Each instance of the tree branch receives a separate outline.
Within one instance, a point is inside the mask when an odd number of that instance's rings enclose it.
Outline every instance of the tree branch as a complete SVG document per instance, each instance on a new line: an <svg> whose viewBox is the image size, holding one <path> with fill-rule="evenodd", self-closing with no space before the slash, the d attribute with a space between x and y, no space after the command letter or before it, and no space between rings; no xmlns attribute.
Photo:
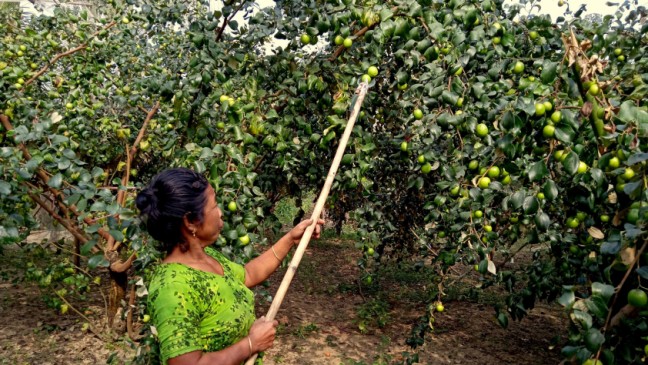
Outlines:
<svg viewBox="0 0 648 365"><path fill-rule="evenodd" d="M84 49L87 48L87 42L82 44L65 52L61 53L57 55L53 58L40 70L33 76L25 82L21 89L22 92L25 88L29 85L48 70L51 65L52 65L60 59ZM101 31L109 29L117 24L115 21L112 21L106 25L106 26L92 34L89 39L96 37Z"/></svg>
<svg viewBox="0 0 648 365"><path fill-rule="evenodd" d="M224 32L224 30L227 25L236 14L237 12L241 10L246 1L242 1L238 7L230 16L229 18L225 16L222 26L219 28L216 39L216 42L219 42Z"/></svg>

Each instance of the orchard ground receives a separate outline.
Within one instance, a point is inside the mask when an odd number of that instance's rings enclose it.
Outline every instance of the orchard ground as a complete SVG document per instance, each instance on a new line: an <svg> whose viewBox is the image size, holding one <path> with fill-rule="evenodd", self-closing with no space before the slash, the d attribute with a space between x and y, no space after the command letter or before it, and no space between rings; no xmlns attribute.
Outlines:
<svg viewBox="0 0 648 365"><path fill-rule="evenodd" d="M556 364L560 362L560 349L564 343L555 334L565 333L567 320L561 308L553 304L540 304L521 322L511 322L508 329L501 328L496 322L492 305L506 296L492 288L473 296L470 289L479 282L479 275L468 268L457 265L451 279L460 279L448 290L444 299L445 312L436 314L435 331L426 335L426 344L414 351L404 343L421 313L422 300L426 297L423 276L432 274L424 269L417 271L407 265L385 265L369 286L357 281L361 274L356 262L362 253L354 246L354 240L347 236L330 238L330 234L321 240L311 242L277 317L280 323L276 344L266 355L264 364L402 364L408 353L419 352L421 364ZM4 319L0 332L0 364L104 364L110 357L115 364L125 363L135 355L125 336L103 341L82 328L84 320L70 310L65 316L47 307L38 286L21 281L20 274L25 263L21 251L9 246L0 257L0 317ZM104 320L104 301L95 289L91 298L79 308L95 326ZM264 315L270 303L262 296L276 292L285 271L281 269L269 279L270 286L257 291L257 315ZM54 252L36 250L30 258L36 265L40 261L60 259ZM384 326L380 329L378 324L382 319Z"/></svg>

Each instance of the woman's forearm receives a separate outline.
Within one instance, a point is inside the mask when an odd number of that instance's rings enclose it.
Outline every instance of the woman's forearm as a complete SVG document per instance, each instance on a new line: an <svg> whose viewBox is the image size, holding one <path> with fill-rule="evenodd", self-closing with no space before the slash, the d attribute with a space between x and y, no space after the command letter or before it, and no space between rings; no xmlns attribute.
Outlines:
<svg viewBox="0 0 648 365"><path fill-rule="evenodd" d="M222 350L214 352L206 352L196 351L185 354L169 359L167 363L169 365L205 365L209 364L230 365L239 365L241 364L254 353L248 336L245 338Z"/></svg>
<svg viewBox="0 0 648 365"><path fill-rule="evenodd" d="M246 275L245 285L250 288L255 286L266 280L279 266L283 260L288 254L294 244L291 237L290 233L288 233L262 254L245 265Z"/></svg>

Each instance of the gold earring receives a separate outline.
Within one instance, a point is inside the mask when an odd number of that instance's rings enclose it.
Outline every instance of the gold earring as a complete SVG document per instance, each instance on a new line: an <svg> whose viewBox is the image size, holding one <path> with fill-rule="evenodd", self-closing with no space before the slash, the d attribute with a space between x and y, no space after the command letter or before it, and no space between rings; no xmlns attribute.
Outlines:
<svg viewBox="0 0 648 365"><path fill-rule="evenodd" d="M196 231L194 228L192 231L192 235L195 239L196 235Z"/></svg>

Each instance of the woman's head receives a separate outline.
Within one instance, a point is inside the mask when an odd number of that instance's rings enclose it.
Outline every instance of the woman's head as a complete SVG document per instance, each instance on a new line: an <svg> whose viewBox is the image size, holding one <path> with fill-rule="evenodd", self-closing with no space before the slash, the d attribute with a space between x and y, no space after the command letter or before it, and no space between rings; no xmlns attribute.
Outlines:
<svg viewBox="0 0 648 365"><path fill-rule="evenodd" d="M168 254L178 245L182 251L186 251L187 237L189 231L193 237L198 229L202 232L205 221L205 213L209 214L212 222L214 214L210 214L207 209L213 209L216 204L214 192L205 177L189 169L183 168L173 168L162 172L155 176L146 188L139 193L136 199L136 204L145 223L149 234L155 239L163 244L163 248ZM220 215L218 214L217 220L209 224L219 226ZM220 213L216 205L216 210Z"/></svg>

